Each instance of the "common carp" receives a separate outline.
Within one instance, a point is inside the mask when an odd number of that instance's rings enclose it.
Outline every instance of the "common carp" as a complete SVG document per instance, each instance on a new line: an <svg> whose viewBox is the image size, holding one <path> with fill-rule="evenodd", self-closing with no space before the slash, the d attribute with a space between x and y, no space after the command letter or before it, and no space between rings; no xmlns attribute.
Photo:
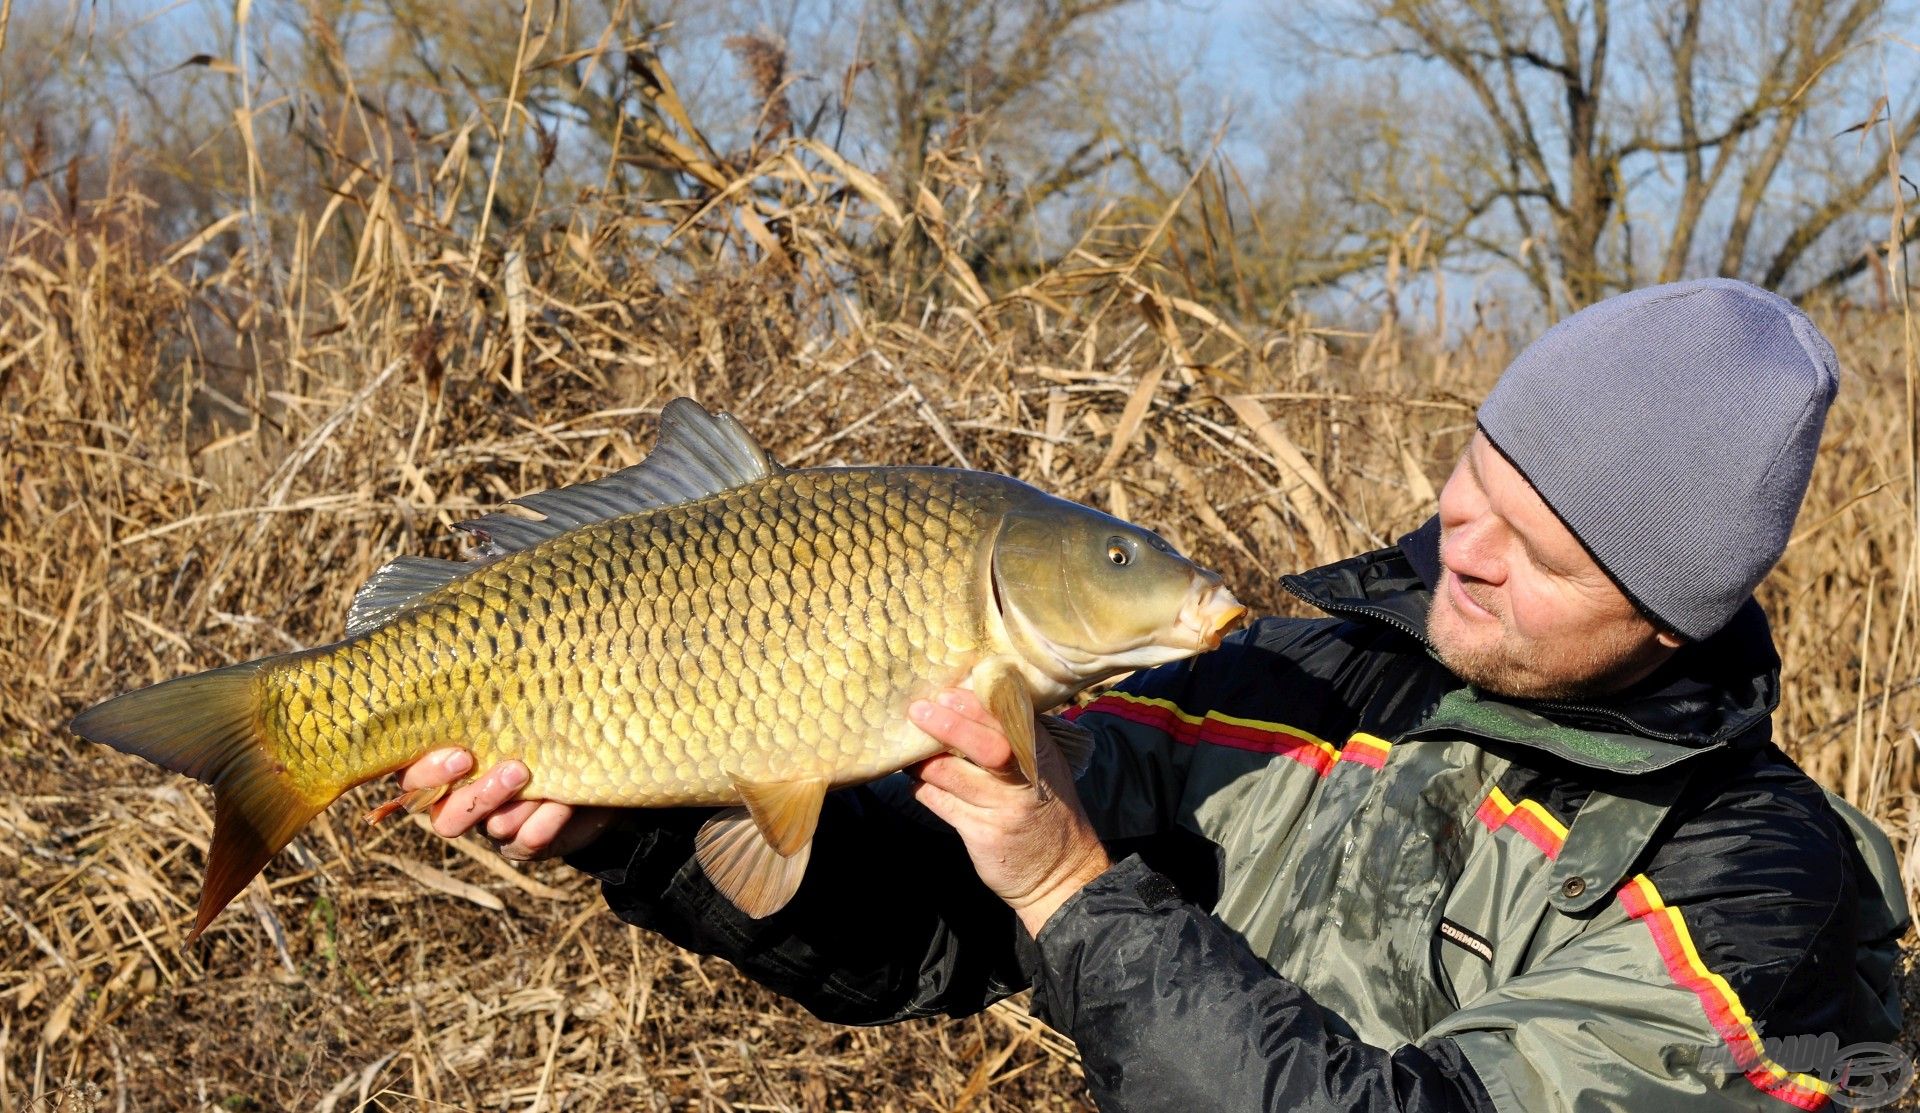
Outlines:
<svg viewBox="0 0 1920 1113"><path fill-rule="evenodd" d="M656 450L639 464L599 479L512 500L543 519L496 513L459 525L479 542L469 562L400 556L378 570L351 601L344 641L163 682L92 706L71 723L75 733L212 785L216 818L192 940L301 828L348 789L401 768L438 746L466 746L477 778L498 762L519 758L531 773L521 795L583 805L723 807L696 836L697 859L718 889L750 916L766 917L788 901L803 875L824 793L896 771L943 749L905 718L909 701L946 685L971 688L1007 727L1019 767L1035 785L1035 715L1099 679L1211 649L1244 611L1214 573L1193 565L1152 532L993 473L937 467L781 467L730 417L681 398L663 408ZM443 790L409 794L369 815L427 807Z"/></svg>

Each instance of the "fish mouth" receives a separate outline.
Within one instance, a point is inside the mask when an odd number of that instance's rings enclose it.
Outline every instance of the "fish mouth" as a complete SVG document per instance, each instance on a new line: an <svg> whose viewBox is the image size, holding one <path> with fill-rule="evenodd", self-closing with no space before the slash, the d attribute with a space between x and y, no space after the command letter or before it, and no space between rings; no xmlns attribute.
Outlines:
<svg viewBox="0 0 1920 1113"><path fill-rule="evenodd" d="M1197 652L1208 651L1217 648L1227 633L1240 625L1248 610L1225 587L1216 575L1197 580L1180 612L1176 624L1177 641L1183 647Z"/></svg>

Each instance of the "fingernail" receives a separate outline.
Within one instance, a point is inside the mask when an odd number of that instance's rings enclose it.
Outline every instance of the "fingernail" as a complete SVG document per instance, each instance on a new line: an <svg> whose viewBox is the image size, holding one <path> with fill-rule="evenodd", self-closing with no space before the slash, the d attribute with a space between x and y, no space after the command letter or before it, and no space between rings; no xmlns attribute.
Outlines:
<svg viewBox="0 0 1920 1113"><path fill-rule="evenodd" d="M950 690L943 690L936 695L937 702L946 707L957 710L961 704L961 697L958 692Z"/></svg>
<svg viewBox="0 0 1920 1113"><path fill-rule="evenodd" d="M445 757L442 762L443 767L449 774L458 775L466 773L472 767L472 758L465 750L457 750Z"/></svg>
<svg viewBox="0 0 1920 1113"><path fill-rule="evenodd" d="M518 789L522 787L528 782L529 776L528 772L524 766L518 763L512 763L502 770L500 778L501 785L509 789Z"/></svg>
<svg viewBox="0 0 1920 1113"><path fill-rule="evenodd" d="M935 713L934 707L924 700L919 700L912 703L909 708L909 718L917 722L926 722L932 719Z"/></svg>

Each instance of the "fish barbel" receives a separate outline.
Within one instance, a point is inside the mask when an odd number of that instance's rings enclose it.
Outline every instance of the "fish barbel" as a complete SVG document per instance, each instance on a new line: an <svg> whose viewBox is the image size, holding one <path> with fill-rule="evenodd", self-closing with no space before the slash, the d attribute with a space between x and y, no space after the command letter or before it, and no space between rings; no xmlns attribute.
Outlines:
<svg viewBox="0 0 1920 1113"><path fill-rule="evenodd" d="M1194 566L1151 532L994 473L931 467L785 468L773 462L735 420L680 398L664 407L657 449L643 462L601 479L514 499L544 520L497 513L461 525L481 542L473 562L397 557L355 595L342 642L159 683L100 703L72 721L75 733L212 785L216 818L192 940L302 827L349 788L400 769L436 747L462 745L474 755L473 779L503 760L523 760L531 775L521 795L589 806L724 806L696 836L697 858L716 887L751 916L766 916L785 904L802 878L824 792L891 773L943 749L904 717L910 701L946 685L971 688L1006 726L1020 767L1035 784L1034 713L1105 677L1211 649L1244 611L1214 573ZM411 794L369 815L428 806L444 789Z"/></svg>

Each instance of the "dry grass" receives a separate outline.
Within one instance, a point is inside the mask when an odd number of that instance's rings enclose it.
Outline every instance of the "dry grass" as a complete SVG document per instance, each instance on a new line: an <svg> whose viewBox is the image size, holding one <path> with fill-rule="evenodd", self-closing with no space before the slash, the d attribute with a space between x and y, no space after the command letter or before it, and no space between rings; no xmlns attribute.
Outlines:
<svg viewBox="0 0 1920 1113"><path fill-rule="evenodd" d="M406 824L367 834L342 806L321 817L193 950L181 949L210 823L201 789L66 734L60 724L84 704L138 684L338 637L351 589L394 553L453 554L448 525L510 496L602 473L641 457L659 404L682 392L736 413L784 461L962 464L1006 472L1159 528L1260 607L1285 610L1276 575L1386 542L1422 518L1508 348L1500 336L1472 331L1444 345L1395 328L1243 330L1188 300L1157 228L1102 229L1061 269L1017 290L985 290L958 249L965 223L931 193L901 198L830 151L783 139L746 166L716 166L687 132L668 128L684 172L708 185L699 205L579 204L491 234L444 215L491 172L439 136L439 175L343 162L336 204L282 220L268 250L247 211L184 243L159 242L144 198L126 187L66 206L17 197L0 238L0 713L8 786L0 819L0 1111L173 1108L1084 1109L1071 1047L1009 1006L969 1020L860 1031L821 1025L730 972L618 925L564 866L514 872L477 846L448 844ZM1915 725L1920 709L1910 324L1896 316L1834 311L1825 316L1849 371L1795 543L1765 593L1789 670L1779 736L1805 766L1885 822L1915 883Z"/></svg>

